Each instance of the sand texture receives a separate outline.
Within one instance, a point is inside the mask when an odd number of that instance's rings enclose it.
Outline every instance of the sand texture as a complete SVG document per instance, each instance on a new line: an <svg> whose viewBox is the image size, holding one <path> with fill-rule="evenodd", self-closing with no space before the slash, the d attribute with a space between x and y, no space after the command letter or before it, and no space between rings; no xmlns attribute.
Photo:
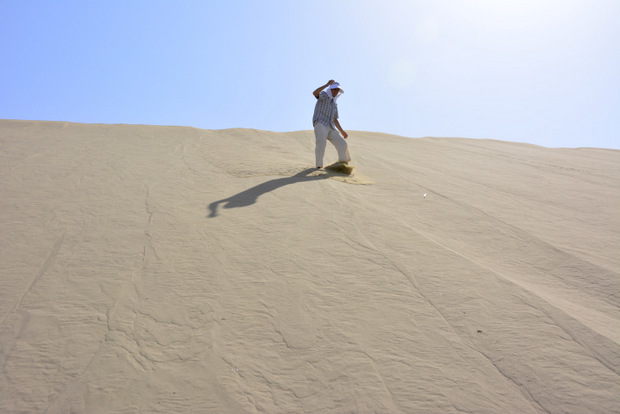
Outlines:
<svg viewBox="0 0 620 414"><path fill-rule="evenodd" d="M348 140L355 170L351 176L315 170L313 132L278 133L241 129L211 131L180 127L81 124L0 120L0 413L620 413L620 151L599 149L550 149L525 144L453 138L409 139L385 134L350 131ZM328 145L325 163L337 162L335 149Z"/></svg>

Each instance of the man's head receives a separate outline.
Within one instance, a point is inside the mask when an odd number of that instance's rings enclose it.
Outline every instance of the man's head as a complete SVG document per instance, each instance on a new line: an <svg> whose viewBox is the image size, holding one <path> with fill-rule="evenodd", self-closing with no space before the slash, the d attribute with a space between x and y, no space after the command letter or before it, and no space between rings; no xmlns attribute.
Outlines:
<svg viewBox="0 0 620 414"><path fill-rule="evenodd" d="M340 94L344 92L339 86L340 86L339 83L335 82L329 86L329 92L330 92L332 97L334 98L338 96Z"/></svg>

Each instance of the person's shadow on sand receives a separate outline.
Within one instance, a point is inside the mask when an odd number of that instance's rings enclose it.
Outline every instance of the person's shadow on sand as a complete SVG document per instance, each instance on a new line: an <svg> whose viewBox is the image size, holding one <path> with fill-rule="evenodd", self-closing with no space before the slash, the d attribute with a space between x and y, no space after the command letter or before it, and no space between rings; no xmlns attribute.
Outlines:
<svg viewBox="0 0 620 414"><path fill-rule="evenodd" d="M208 206L210 213L208 217L214 217L218 216L218 209L219 205L225 203L223 207L227 209L241 207L245 207L256 203L257 199L262 195L272 191L283 186L300 182L319 180L328 178L331 174L323 174L310 176L309 174L316 171L316 168L311 168L293 175L295 176L280 178L271 180L251 188L225 199L219 200L212 203Z"/></svg>

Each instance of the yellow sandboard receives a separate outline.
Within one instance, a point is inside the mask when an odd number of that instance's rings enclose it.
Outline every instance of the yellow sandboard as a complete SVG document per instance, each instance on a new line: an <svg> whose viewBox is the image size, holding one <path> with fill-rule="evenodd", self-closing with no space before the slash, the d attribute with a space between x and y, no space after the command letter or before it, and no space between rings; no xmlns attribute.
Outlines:
<svg viewBox="0 0 620 414"><path fill-rule="evenodd" d="M353 171L353 166L349 165L346 161L340 161L325 167L325 169L331 172L335 172L343 174L350 175Z"/></svg>

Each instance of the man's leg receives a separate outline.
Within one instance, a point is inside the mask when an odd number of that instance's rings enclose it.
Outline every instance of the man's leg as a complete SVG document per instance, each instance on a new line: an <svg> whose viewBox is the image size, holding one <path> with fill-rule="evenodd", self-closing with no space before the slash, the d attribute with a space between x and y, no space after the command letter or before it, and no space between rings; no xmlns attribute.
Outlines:
<svg viewBox="0 0 620 414"><path fill-rule="evenodd" d="M327 138L329 133L329 129L325 126L319 122L317 122L314 128L316 143L315 151L316 163L317 168L323 167L323 162L326 146Z"/></svg>
<svg viewBox="0 0 620 414"><path fill-rule="evenodd" d="M348 145L346 141L342 136L338 130L331 129L328 134L327 138L336 148L338 153L339 161L343 161L348 162L351 160L348 149Z"/></svg>

